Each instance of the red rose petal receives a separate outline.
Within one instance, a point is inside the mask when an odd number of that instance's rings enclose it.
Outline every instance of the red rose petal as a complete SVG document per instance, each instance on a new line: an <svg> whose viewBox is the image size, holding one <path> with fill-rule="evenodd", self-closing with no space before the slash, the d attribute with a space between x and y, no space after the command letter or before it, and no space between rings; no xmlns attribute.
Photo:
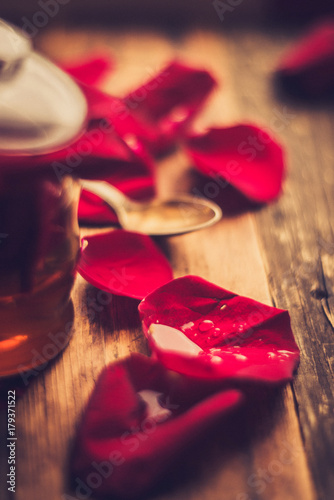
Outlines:
<svg viewBox="0 0 334 500"><path fill-rule="evenodd" d="M149 81L126 96L123 100L129 112L142 125L142 129L137 130L137 137L148 147L149 151L155 154L161 154L171 147L185 130L194 116L202 107L208 96L216 84L215 80L207 71L196 69L174 61Z"/></svg>
<svg viewBox="0 0 334 500"><path fill-rule="evenodd" d="M98 126L88 128L85 134L69 147L52 155L44 155L43 162L48 163L58 177L62 177L67 174L90 179L102 179L110 183L133 199L147 199L153 196L155 192L155 186L152 163L145 155L131 149L123 142L113 130ZM79 203L78 215L80 222L99 223L117 223L117 217L108 205L98 197L84 190Z"/></svg>
<svg viewBox="0 0 334 500"><path fill-rule="evenodd" d="M97 89L81 84L80 86L84 93L88 103L88 114L89 120L93 123L95 127L112 134L113 133L127 145L128 149L140 157L143 162L149 164L152 168L152 162L150 157L138 138L142 133L142 125L131 115L122 101Z"/></svg>
<svg viewBox="0 0 334 500"><path fill-rule="evenodd" d="M104 136L103 140L92 156L86 157L77 172L80 177L87 178L100 178L111 184L131 198L137 200L146 200L153 197L155 193L155 183L153 165L143 154L138 154L121 141L118 145L119 138L109 139L108 136ZM116 215L109 206L99 197L87 191L83 190L81 195L78 212L78 217L81 222L97 223L114 223L118 220Z"/></svg>
<svg viewBox="0 0 334 500"><path fill-rule="evenodd" d="M142 155L147 160L149 157L141 144L140 138L145 137L146 132L145 128L132 114L121 99L105 93L95 88L81 84L81 87L87 99L89 111L89 120L102 123L104 122L108 123L110 128L116 132L131 149Z"/></svg>
<svg viewBox="0 0 334 500"><path fill-rule="evenodd" d="M223 289L196 276L187 276L172 281L158 289L144 299L139 305L144 331L149 340L152 349L167 368L189 375L211 379L226 378L234 378L276 383L291 379L299 359L299 350L294 340L288 312L265 305L248 298L239 296Z"/></svg>
<svg viewBox="0 0 334 500"><path fill-rule="evenodd" d="M154 166L150 157L142 146L128 130L135 130L135 124L130 116L124 112L125 108L120 100L91 87L80 85L87 99L89 108L89 117L95 132L86 132L91 135L92 140L98 143L93 155L86 159L85 163L79 174L82 177L102 178L120 190L129 197L137 200L148 199L155 195ZM78 215L81 222L98 223L117 223L117 217L110 207L97 196L83 190L79 205ZM102 174L97 175L101 170Z"/></svg>
<svg viewBox="0 0 334 500"><path fill-rule="evenodd" d="M104 181L108 182L117 188L132 199L141 200L148 199L152 197L154 193L154 186L153 179L149 174L144 171L140 172L139 167L131 178L131 170L123 168L112 176L104 179ZM90 192L83 189L81 195L79 203L78 214L80 222L84 223L115 224L118 220L117 216L110 206L104 202L101 198ZM117 173L125 174L123 180Z"/></svg>
<svg viewBox="0 0 334 500"><path fill-rule="evenodd" d="M72 472L76 480L77 492L90 482L90 478L99 476L99 481L94 482L94 494L105 495L130 500L145 494L166 474L169 467L195 442L204 437L205 433L236 407L241 399L241 392L234 390L216 392L213 396L208 390L201 398L198 394L198 382L185 377L172 375L158 362L138 354L133 354L128 358L108 366L100 375L78 431L71 460ZM159 394L164 403L159 411Z"/></svg>
<svg viewBox="0 0 334 500"><path fill-rule="evenodd" d="M86 237L82 240L84 244L78 266L78 272L91 284L105 291L119 295L124 295L137 299L141 299L158 287L170 281L173 277L172 270L167 259L148 236L123 230L116 230L111 232Z"/></svg>
<svg viewBox="0 0 334 500"><path fill-rule="evenodd" d="M131 143L127 145L125 131L128 127L133 129L131 117L123 113L125 108L120 100L97 89L81 84L82 89L86 97L88 104L90 122L94 124L92 128L93 132L86 133L91 136L92 140L98 143L93 155L85 159L85 172L81 167L80 176L85 177L100 178L111 184L133 199L149 199L155 194L154 169L153 162L138 142L134 148ZM86 223L117 223L117 216L106 203L97 196L83 189L80 200L78 212L79 221Z"/></svg>
<svg viewBox="0 0 334 500"><path fill-rule="evenodd" d="M83 224L89 224L93 223L104 224L113 224L117 223L117 216L113 210L100 198L92 193L83 189L80 197L78 211L78 215L79 221Z"/></svg>
<svg viewBox="0 0 334 500"><path fill-rule="evenodd" d="M314 28L284 55L276 71L276 76L280 83L284 85L288 90L294 92L297 96L306 97L322 97L334 92L334 21L327 21L318 25Z"/></svg>
<svg viewBox="0 0 334 500"><path fill-rule="evenodd" d="M80 59L75 60L65 64L61 64L62 69L79 81L88 85L98 85L103 79L113 68L114 62L109 54L103 53L96 54Z"/></svg>
<svg viewBox="0 0 334 500"><path fill-rule="evenodd" d="M205 174L211 176L220 175L249 198L257 202L267 202L277 197L281 191L284 172L284 163L282 147L277 143L263 130L253 125L241 124L226 128L212 128L205 135L189 136L186 141L186 150L192 159L195 167Z"/></svg>

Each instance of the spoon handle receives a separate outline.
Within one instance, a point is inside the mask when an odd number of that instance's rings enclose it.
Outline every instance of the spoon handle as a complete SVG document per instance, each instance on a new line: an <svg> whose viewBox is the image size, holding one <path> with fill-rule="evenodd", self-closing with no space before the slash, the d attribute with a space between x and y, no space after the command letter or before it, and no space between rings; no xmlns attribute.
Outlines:
<svg viewBox="0 0 334 500"><path fill-rule="evenodd" d="M126 196L119 190L105 181L97 181L81 180L81 184L84 189L89 191L99 196L107 203L117 212L118 210L123 208L132 203L127 196Z"/></svg>

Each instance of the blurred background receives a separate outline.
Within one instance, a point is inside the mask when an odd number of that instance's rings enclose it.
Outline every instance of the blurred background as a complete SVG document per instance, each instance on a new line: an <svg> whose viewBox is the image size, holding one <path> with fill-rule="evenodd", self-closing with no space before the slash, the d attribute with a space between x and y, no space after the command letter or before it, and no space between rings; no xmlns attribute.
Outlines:
<svg viewBox="0 0 334 500"><path fill-rule="evenodd" d="M219 26L223 20L225 25L242 24L270 24L277 23L298 24L311 22L320 17L334 14L334 2L330 0L198 0L170 0L166 2L154 0L62 0L12 0L8 2L2 2L0 9L0 16L12 21L22 27L33 36L34 28L40 29L47 25L61 23L65 21L70 23L93 22L101 22L111 24L126 23L144 23L180 25L191 23L204 23Z"/></svg>

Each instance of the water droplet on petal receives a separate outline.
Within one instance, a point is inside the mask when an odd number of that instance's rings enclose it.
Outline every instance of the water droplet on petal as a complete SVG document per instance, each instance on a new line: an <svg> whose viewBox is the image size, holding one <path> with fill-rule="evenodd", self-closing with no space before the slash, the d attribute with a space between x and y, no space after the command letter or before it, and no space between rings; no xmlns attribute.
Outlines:
<svg viewBox="0 0 334 500"><path fill-rule="evenodd" d="M218 356L212 356L211 358L211 362L216 364L221 363L223 362L222 358Z"/></svg>
<svg viewBox="0 0 334 500"><path fill-rule="evenodd" d="M221 334L221 330L219 328L215 328L213 332L212 331L212 336L216 338Z"/></svg>
<svg viewBox="0 0 334 500"><path fill-rule="evenodd" d="M127 133L123 138L123 139L129 148L133 150L138 148L139 144L137 139L135 135L130 133Z"/></svg>
<svg viewBox="0 0 334 500"><path fill-rule="evenodd" d="M276 358L276 354L272 352L269 352L267 355L269 359L274 359Z"/></svg>
<svg viewBox="0 0 334 500"><path fill-rule="evenodd" d="M191 328L195 325L194 324L193 322L189 322L185 324L180 327L181 330L186 330Z"/></svg>
<svg viewBox="0 0 334 500"><path fill-rule="evenodd" d="M223 304L220 308L221 311L225 309L227 306L226 304Z"/></svg>
<svg viewBox="0 0 334 500"><path fill-rule="evenodd" d="M290 357L291 353L290 351L283 350L279 350L277 351L281 356L282 357L286 357L286 358Z"/></svg>
<svg viewBox="0 0 334 500"><path fill-rule="evenodd" d="M209 330L214 327L214 323L210 320L204 320L198 325L198 329L203 333L208 331Z"/></svg>
<svg viewBox="0 0 334 500"><path fill-rule="evenodd" d="M248 360L247 359L247 357L241 354L234 354L235 359L242 361Z"/></svg>
<svg viewBox="0 0 334 500"><path fill-rule="evenodd" d="M238 332L243 332L244 330L244 325L242 324L241 323L238 327Z"/></svg>

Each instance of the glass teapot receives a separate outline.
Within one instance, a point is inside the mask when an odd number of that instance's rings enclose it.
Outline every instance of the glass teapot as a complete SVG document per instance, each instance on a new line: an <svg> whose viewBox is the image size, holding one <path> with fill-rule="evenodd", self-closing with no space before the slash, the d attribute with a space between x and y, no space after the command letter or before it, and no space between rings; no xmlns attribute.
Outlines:
<svg viewBox="0 0 334 500"><path fill-rule="evenodd" d="M69 174L57 176L48 161L42 162L48 153L58 151L78 138L85 128L87 109L85 97L71 78L50 62L33 51L29 40L16 28L0 20L0 377L21 373L31 369L40 369L66 345L70 337L73 317L73 307L70 297L80 245L77 217L77 208L80 191L79 182Z"/></svg>

